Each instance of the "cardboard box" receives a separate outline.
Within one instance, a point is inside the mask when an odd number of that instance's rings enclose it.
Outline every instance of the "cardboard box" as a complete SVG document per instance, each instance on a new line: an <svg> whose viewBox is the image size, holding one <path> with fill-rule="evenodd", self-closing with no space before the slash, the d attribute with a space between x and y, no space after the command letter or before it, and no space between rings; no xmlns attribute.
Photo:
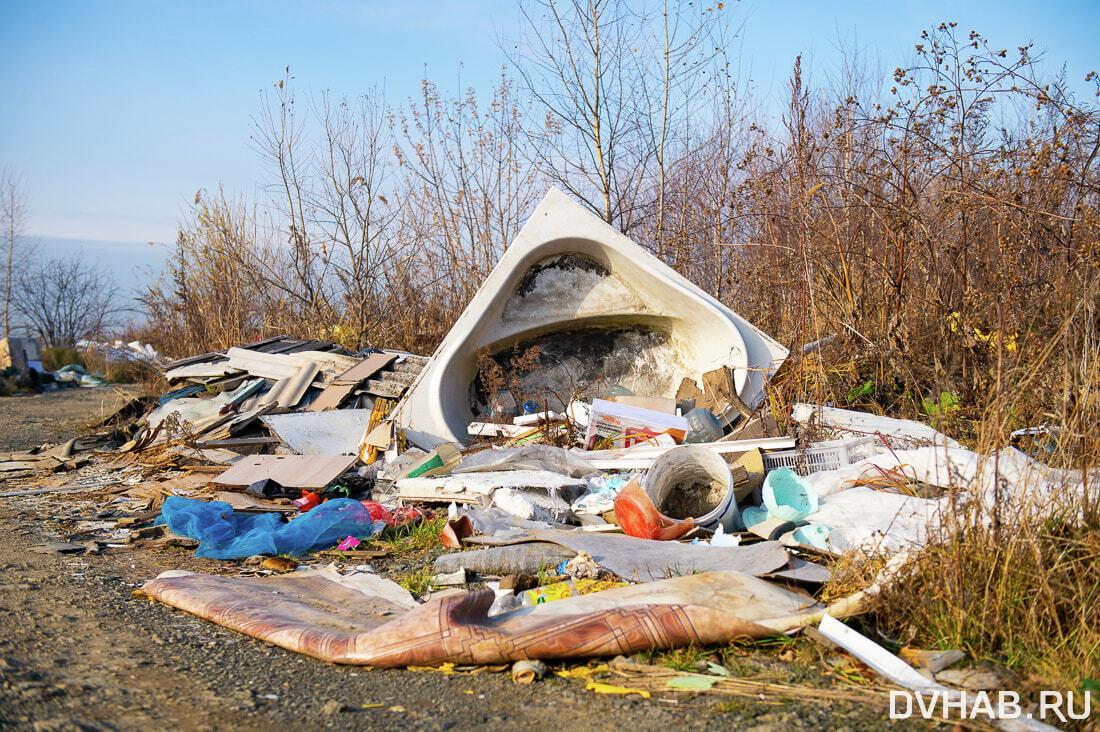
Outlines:
<svg viewBox="0 0 1100 732"><path fill-rule="evenodd" d="M668 434L679 444L683 441L688 430L687 420L683 417L599 399L593 399L584 447L589 450L600 448L620 448L651 444L659 435Z"/></svg>

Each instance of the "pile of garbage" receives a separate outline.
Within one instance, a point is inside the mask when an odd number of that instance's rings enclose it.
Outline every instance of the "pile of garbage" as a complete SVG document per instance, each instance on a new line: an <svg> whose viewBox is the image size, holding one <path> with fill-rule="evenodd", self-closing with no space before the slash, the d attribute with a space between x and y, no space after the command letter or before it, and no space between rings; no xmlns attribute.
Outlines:
<svg viewBox="0 0 1100 732"><path fill-rule="evenodd" d="M65 490L106 499L117 523L93 531L94 541L194 548L198 556L229 561L294 554L302 564L290 574L232 577L173 572L149 581L142 589L147 596L289 649L339 663L397 666L599 656L789 633L855 614L941 526L958 494L1009 501L1053 491L1071 477L1007 447L996 456L977 455L927 425L819 405L797 404L784 419L792 433L781 431L765 400L766 382L784 363L783 347L559 193L551 192L431 358L381 349L350 353L332 343L279 337L162 364L172 390L146 402L135 402L98 432L53 449L9 455L0 470L36 486L5 497ZM444 515L429 591L417 595L362 566L373 538ZM841 599L821 599L839 558L854 556L889 559L877 577ZM43 480L43 470L66 474Z"/></svg>
<svg viewBox="0 0 1100 732"><path fill-rule="evenodd" d="M76 342L76 346L78 350L95 352L107 360L121 362L135 362L154 367L161 367L167 360L151 344L143 343L138 340L127 342L117 339L111 342L82 339Z"/></svg>

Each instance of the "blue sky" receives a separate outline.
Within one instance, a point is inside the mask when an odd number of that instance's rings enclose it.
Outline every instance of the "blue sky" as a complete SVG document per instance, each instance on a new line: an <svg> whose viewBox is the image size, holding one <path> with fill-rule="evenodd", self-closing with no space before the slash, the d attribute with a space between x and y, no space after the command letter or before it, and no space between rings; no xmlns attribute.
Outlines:
<svg viewBox="0 0 1100 732"><path fill-rule="evenodd" d="M41 1L0 0L0 167L21 172L32 234L47 252L78 248L125 274L127 251L144 267L166 253L181 213L197 189L224 186L230 193L249 193L264 174L249 142L251 117L258 112L260 90L271 88L289 65L299 88L353 95L379 85L392 103L415 94L425 73L446 90L469 85L488 90L505 60L494 42L498 33L514 37L519 24L514 2L507 0L423 0L414 3L368 0L173 2L159 0ZM981 31L996 45L1012 48L1030 40L1045 49L1052 68L1065 63L1074 82L1100 64L1093 37L1100 24L1100 2L981 0L971 2L744 0L727 4L732 21L746 23L739 45L741 72L761 99L778 97L797 53L819 73L836 63L838 44L861 47L873 70L888 73L908 59L921 29L948 19Z"/></svg>

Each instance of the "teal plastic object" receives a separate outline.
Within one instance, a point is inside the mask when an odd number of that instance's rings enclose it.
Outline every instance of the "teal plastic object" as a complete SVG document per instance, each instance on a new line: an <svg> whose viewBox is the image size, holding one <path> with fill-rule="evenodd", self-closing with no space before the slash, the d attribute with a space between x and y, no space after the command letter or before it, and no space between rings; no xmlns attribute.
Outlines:
<svg viewBox="0 0 1100 732"><path fill-rule="evenodd" d="M762 488L763 503L769 514L786 521L799 522L818 510L818 499L816 494L792 469L784 467L771 471L766 475Z"/></svg>
<svg viewBox="0 0 1100 732"><path fill-rule="evenodd" d="M828 526L817 524L810 524L799 528L793 532L793 538L801 544L815 548L824 551L829 551L827 540L832 528Z"/></svg>
<svg viewBox="0 0 1100 732"><path fill-rule="evenodd" d="M761 507L753 506L745 507L741 512L742 520L746 527L751 527L764 522L768 519L768 514L767 510Z"/></svg>

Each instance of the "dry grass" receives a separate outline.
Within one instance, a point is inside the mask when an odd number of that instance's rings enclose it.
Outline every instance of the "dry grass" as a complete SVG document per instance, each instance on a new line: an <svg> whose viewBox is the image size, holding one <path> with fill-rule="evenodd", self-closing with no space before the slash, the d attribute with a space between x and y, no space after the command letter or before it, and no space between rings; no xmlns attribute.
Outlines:
<svg viewBox="0 0 1100 732"><path fill-rule="evenodd" d="M1100 434L1096 420L1100 404L1100 337L1092 326L1091 309L1073 307L1060 328L1062 335L1027 365L1001 369L983 418L976 426L979 444L989 454L1005 443L1006 432L1033 387L1051 379L1064 379L1064 398L1051 421L1062 428L1040 453L1045 463L1066 468L1062 483L1050 493L1029 485L1014 495L1005 487L998 487L993 504L961 499L938 541L925 548L911 563L912 577L887 590L878 606L878 619L893 632L914 636L917 642L944 648L960 648L976 659L989 659L1016 670L1035 684L1055 684L1072 690L1095 685L1100 676L1100 498L1096 469L1100 461ZM1073 350L1059 352L1053 344L1074 343Z"/></svg>

